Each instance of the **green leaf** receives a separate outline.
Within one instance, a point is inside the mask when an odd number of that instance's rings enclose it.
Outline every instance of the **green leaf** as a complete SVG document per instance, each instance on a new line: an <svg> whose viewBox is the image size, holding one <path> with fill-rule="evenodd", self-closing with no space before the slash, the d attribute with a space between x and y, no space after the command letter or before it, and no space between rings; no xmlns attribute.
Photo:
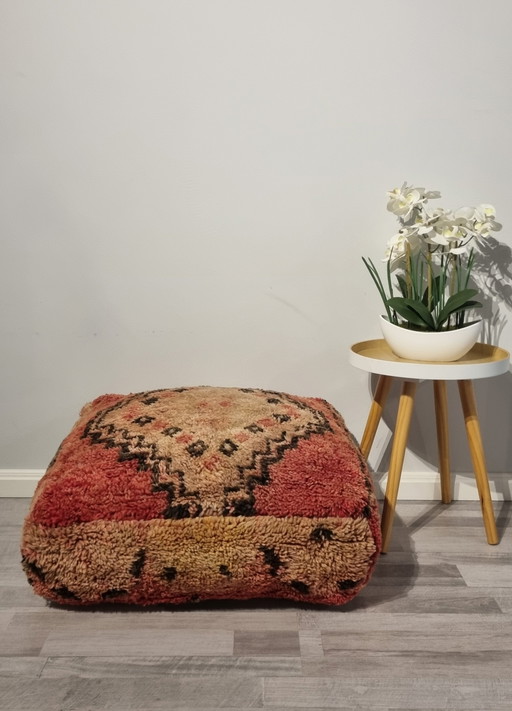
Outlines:
<svg viewBox="0 0 512 711"><path fill-rule="evenodd" d="M371 259L366 259L362 256L362 260L375 284L383 302L386 312L388 317L391 322L396 322L396 316L393 318L394 315L387 304L388 297L385 291L385 289L379 274L374 264Z"/></svg>
<svg viewBox="0 0 512 711"><path fill-rule="evenodd" d="M404 298L408 298L408 290L407 283L405 279L402 275L398 275L396 276L399 288L401 293Z"/></svg>
<svg viewBox="0 0 512 711"><path fill-rule="evenodd" d="M467 305L474 303L470 300L479 292L474 289L465 289L449 297L439 315L438 322L438 326L440 326L448 319L451 314L461 310L465 310L473 306Z"/></svg>
<svg viewBox="0 0 512 711"><path fill-rule="evenodd" d="M427 307L430 312L434 311L439 302L440 287L441 277L437 276L432 279L431 287L430 302L428 304L428 287L425 288L422 299L422 303Z"/></svg>
<svg viewBox="0 0 512 711"><path fill-rule="evenodd" d="M428 330L425 323L418 315L415 311L404 305L400 305L400 306L394 310L407 322L424 330Z"/></svg>
<svg viewBox="0 0 512 711"><path fill-rule="evenodd" d="M388 300L387 304L397 311L402 318L418 326L426 327L430 330L436 330L436 325L432 316L429 310L420 300L416 300L400 297L395 297Z"/></svg>
<svg viewBox="0 0 512 711"><path fill-rule="evenodd" d="M481 308L482 304L477 301L470 300L458 308L451 312L451 314L443 320L443 322L439 321L438 325L440 326L448 320L449 316L454 315L452 314L458 313L474 308Z"/></svg>

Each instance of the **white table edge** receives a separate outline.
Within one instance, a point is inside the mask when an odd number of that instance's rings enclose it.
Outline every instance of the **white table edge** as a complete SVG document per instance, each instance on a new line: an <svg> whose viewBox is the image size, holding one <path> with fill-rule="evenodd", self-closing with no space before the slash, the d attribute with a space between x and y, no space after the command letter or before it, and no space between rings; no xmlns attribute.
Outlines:
<svg viewBox="0 0 512 711"><path fill-rule="evenodd" d="M507 357L500 360L481 363L436 363L414 362L402 360L395 361L373 358L356 353L350 348L349 359L350 364L362 370L373 373L406 379L433 380L470 380L496 376L508 372L511 358Z"/></svg>

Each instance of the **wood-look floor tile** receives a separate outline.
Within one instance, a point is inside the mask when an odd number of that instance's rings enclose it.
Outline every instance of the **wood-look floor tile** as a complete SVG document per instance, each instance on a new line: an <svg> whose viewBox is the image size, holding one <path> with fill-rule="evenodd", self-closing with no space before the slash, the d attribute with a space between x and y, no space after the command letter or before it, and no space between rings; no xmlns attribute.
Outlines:
<svg viewBox="0 0 512 711"><path fill-rule="evenodd" d="M483 523L481 528L471 527L443 528L442 526L426 525L409 534L416 548L420 547L424 553L428 551L438 553L441 549L444 554L455 556L470 551L473 555L480 554L486 557L500 556L512 553L512 536L503 535L503 531L497 531L501 537L499 544L491 547L486 541Z"/></svg>
<svg viewBox="0 0 512 711"><path fill-rule="evenodd" d="M168 656L172 654L181 656L200 655L220 656L233 654L233 632L220 630L180 630L150 629L139 627L135 634L130 628L107 632L83 629L79 636L70 635L68 630L51 631L46 637L40 653L44 656L112 656L118 654L122 656L145 655Z"/></svg>
<svg viewBox="0 0 512 711"><path fill-rule="evenodd" d="M495 593L495 598L498 605L503 613L508 615L508 621L509 619L512 626L511 614L512 616L512 595L506 593L502 593L500 590Z"/></svg>
<svg viewBox="0 0 512 711"><path fill-rule="evenodd" d="M130 678L134 676L150 676L167 675L216 676L223 678L235 676L244 677L296 676L301 675L301 661L300 657L278 656L241 657L229 656L219 656L125 657L120 656L110 657L100 656L96 657L49 657L42 673L43 678L65 678L73 676L84 678Z"/></svg>
<svg viewBox="0 0 512 711"><path fill-rule="evenodd" d="M31 503L29 498L8 497L0 499L0 525L5 526L15 526L20 529L26 516L28 513Z"/></svg>
<svg viewBox="0 0 512 711"><path fill-rule="evenodd" d="M482 525L482 515L480 505L476 502L455 501L447 506L440 501L397 501L396 514L401 526L409 530L413 529L418 525L430 524L448 526ZM493 502L496 516L501 508L501 503Z"/></svg>
<svg viewBox="0 0 512 711"><path fill-rule="evenodd" d="M471 565L485 564L508 565L512 559L511 553L504 551L500 552L499 544L498 546L489 546L485 549L481 549L478 551L468 549L460 552L455 555L443 550L436 551L419 549L415 555L418 564L432 564L434 561L440 563L448 563L456 561L456 564Z"/></svg>
<svg viewBox="0 0 512 711"><path fill-rule="evenodd" d="M491 595L478 594L466 587L452 586L434 587L436 586L411 587L402 594L397 595L396 586L382 586L366 587L360 594L346 605L344 612L365 610L369 613L376 612L401 613L425 613L434 612L441 614L464 612L469 613L481 613L494 614L501 611L495 599Z"/></svg>
<svg viewBox="0 0 512 711"><path fill-rule="evenodd" d="M67 636L72 640L86 636L96 635L108 640L109 636L129 632L136 638L141 633L147 636L154 631L157 636L168 632L183 633L194 631L204 634L217 633L233 635L234 629L263 632L270 627L272 632L278 631L295 633L298 628L298 611L292 609L282 613L276 610L236 611L223 610L197 611L152 610L152 608L136 609L127 607L121 612L107 608L100 611L87 609L47 607L37 610L12 614L12 626L26 634L31 631L47 634L51 632ZM158 653L149 651L151 656Z"/></svg>
<svg viewBox="0 0 512 711"><path fill-rule="evenodd" d="M492 587L467 587L477 596L492 596L496 602L502 614L506 615L504 618L505 624L510 623L512 629L512 619L510 615L512 612L512 587Z"/></svg>
<svg viewBox="0 0 512 711"><path fill-rule="evenodd" d="M325 655L330 655L348 650L388 651L417 652L428 651L442 653L462 652L471 648L474 637L470 627L464 632L457 634L451 632L445 636L441 635L439 629L432 630L430 634L424 629L419 633L412 631L374 631L364 635L359 632L334 631L322 632L322 643ZM512 637L509 630L502 630L500 633L479 634L478 639L479 651L510 651L512 660Z"/></svg>
<svg viewBox="0 0 512 711"><path fill-rule="evenodd" d="M410 649L403 651L388 651L387 649L379 651L348 649L325 654L321 657L302 658L303 676L327 677L360 680L366 677L385 679L398 678L414 678L420 669L423 679L431 678L435 682L439 679L453 680L470 679L503 679L509 676L511 654L509 650L501 651L465 651L457 652L421 651Z"/></svg>
<svg viewBox="0 0 512 711"><path fill-rule="evenodd" d="M9 609L0 610L0 634L10 623L14 615L13 611Z"/></svg>
<svg viewBox="0 0 512 711"><path fill-rule="evenodd" d="M424 579L444 580L446 583L453 579L461 579L461 574L457 565L453 564L424 564L420 565L416 562L404 563L394 562L392 557L382 556L373 574L372 579L385 580L387 584L392 584L393 580L397 578L412 578L415 583ZM382 564L384 560L387 564Z"/></svg>
<svg viewBox="0 0 512 711"><path fill-rule="evenodd" d="M301 659L324 657L324 652L322 642L321 631L316 629L305 629L299 631L299 638L301 654Z"/></svg>
<svg viewBox="0 0 512 711"><path fill-rule="evenodd" d="M2 632L0 646L0 656L5 656L9 657L21 655L32 657L40 654L42 646L47 636L49 631L48 627L33 627L16 624L16 613Z"/></svg>
<svg viewBox="0 0 512 711"><path fill-rule="evenodd" d="M421 678L421 669L417 675L409 679L382 679L364 678L357 680L322 678L283 679L275 678L264 680L264 704L266 708L278 705L309 709L316 707L335 709L391 709L411 711L436 708L443 709L466 709L485 711L506 709L510 711L510 700L512 692L512 682L506 681L500 683L496 680L485 681L481 684L454 680L440 680L435 684Z"/></svg>
<svg viewBox="0 0 512 711"><path fill-rule="evenodd" d="M27 585L27 578L18 561L7 564L0 569L0 587L6 586L11 587L20 587L25 588Z"/></svg>
<svg viewBox="0 0 512 711"><path fill-rule="evenodd" d="M6 526L0 524L0 556L6 556L8 560L9 564L17 565L21 570L21 554L20 550L21 544L21 534L19 526Z"/></svg>
<svg viewBox="0 0 512 711"><path fill-rule="evenodd" d="M10 609L29 608L36 609L46 607L46 602L40 597L34 594L30 586L27 582L26 584L10 585L0 585L0 610L5 609Z"/></svg>
<svg viewBox="0 0 512 711"><path fill-rule="evenodd" d="M243 656L276 655L287 656L300 656L300 648L298 632L290 631L254 631L236 630L234 640L234 656Z"/></svg>
<svg viewBox="0 0 512 711"><path fill-rule="evenodd" d="M331 632L335 631L351 633L359 632L366 637L374 631L397 633L412 631L418 634L431 634L436 631L440 634L446 635L457 634L467 634L469 629L476 637L482 634L499 634L504 632L507 627L508 617L499 612L492 615L457 612L453 613L439 614L435 612L425 613L420 615L413 613L390 614L385 612L375 612L370 615L365 612L345 613L342 607L338 610L305 610L300 613L300 630L319 630L323 632Z"/></svg>
<svg viewBox="0 0 512 711"><path fill-rule="evenodd" d="M273 609L269 607L253 606L246 609L233 609L228 601L222 601L222 605L215 606L205 609L190 611L174 610L169 606L165 611L165 624L167 628L178 629L189 629L256 630L298 630L298 617L297 612L294 608Z"/></svg>
<svg viewBox="0 0 512 711"><path fill-rule="evenodd" d="M508 565L498 564L494 562L469 565L463 564L458 564L458 568L466 584L471 587L512 588L512 555Z"/></svg>
<svg viewBox="0 0 512 711"><path fill-rule="evenodd" d="M23 677L30 677L35 678L39 677L47 661L44 657L15 656L9 657L0 656L0 677L7 677L19 679ZM0 709L2 707L0 698Z"/></svg>
<svg viewBox="0 0 512 711"><path fill-rule="evenodd" d="M210 676L202 677L162 676L98 679L78 679L74 677L65 679L0 679L0 697L2 701L2 711L87 711L91 710L126 711L158 711L188 707L235 708L242 709L262 706L262 684L260 679L217 679Z"/></svg>

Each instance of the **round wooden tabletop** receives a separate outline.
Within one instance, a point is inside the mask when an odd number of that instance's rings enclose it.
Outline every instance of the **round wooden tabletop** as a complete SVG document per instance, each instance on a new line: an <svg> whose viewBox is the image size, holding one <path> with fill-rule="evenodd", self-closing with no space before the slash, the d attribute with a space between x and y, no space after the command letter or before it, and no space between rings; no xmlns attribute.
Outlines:
<svg viewBox="0 0 512 711"><path fill-rule="evenodd" d="M509 368L510 356L509 352L499 347L477 342L465 356L456 361L450 362L416 361L400 358L394 354L384 339L376 339L357 343L351 346L349 359L351 364L360 369L373 373L398 377L424 380L428 379L437 380L459 380L483 378L495 376L505 373Z"/></svg>

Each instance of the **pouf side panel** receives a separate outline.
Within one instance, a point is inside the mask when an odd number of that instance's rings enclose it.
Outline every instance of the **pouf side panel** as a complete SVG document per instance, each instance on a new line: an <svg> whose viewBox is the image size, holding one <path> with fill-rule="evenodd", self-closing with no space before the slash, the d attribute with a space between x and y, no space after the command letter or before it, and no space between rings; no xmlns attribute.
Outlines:
<svg viewBox="0 0 512 711"><path fill-rule="evenodd" d="M139 469L136 461L121 461L118 451L100 446L92 446L82 439L85 426L93 415L125 398L121 395L105 395L84 406L70 434L65 438L36 489L28 515L30 520L50 526L105 519L126 520L152 519L161 515L166 505L166 493L153 491L148 473Z"/></svg>
<svg viewBox="0 0 512 711"><path fill-rule="evenodd" d="M331 425L334 421L338 427L338 431L346 437L347 449L351 449L355 455L355 459L351 459L354 466L359 469L360 474L363 478L365 487L368 493L368 504L370 508L370 513L368 517L371 531L375 542L379 552L381 551L382 540L380 514L378 500L375 491L375 485L367 461L361 451L360 446L356 439L348 428L343 417L339 411L326 400L314 398L319 409L323 410L326 414L330 413L330 419Z"/></svg>
<svg viewBox="0 0 512 711"><path fill-rule="evenodd" d="M295 449L291 449L284 458L270 467L270 480L268 485L255 487L255 508L258 514L278 516L300 515L309 516L366 516L379 552L381 547L380 515L372 478L365 460L355 439L348 429L342 416L331 404L320 398L296 397L302 402L321 411L326 417L333 431L320 435L312 435L309 439L301 440Z"/></svg>
<svg viewBox="0 0 512 711"><path fill-rule="evenodd" d="M56 602L75 605L94 604L107 601L139 604L176 603L205 599L273 597L339 606L352 598L366 584L376 561L377 549L366 518L279 518L259 516L255 517L206 517L173 521L96 521L63 527L48 527L26 522L23 537L23 566L36 593Z"/></svg>
<svg viewBox="0 0 512 711"><path fill-rule="evenodd" d="M357 452L348 450L337 436L325 435L321 438L321 451L316 446L315 438L299 443L297 449L290 451L286 457L270 469L270 480L267 485L254 487L255 507L258 514L278 517L291 515L316 516L364 517L368 519L371 532L379 552L381 548L380 514L370 475L364 460L359 460Z"/></svg>

